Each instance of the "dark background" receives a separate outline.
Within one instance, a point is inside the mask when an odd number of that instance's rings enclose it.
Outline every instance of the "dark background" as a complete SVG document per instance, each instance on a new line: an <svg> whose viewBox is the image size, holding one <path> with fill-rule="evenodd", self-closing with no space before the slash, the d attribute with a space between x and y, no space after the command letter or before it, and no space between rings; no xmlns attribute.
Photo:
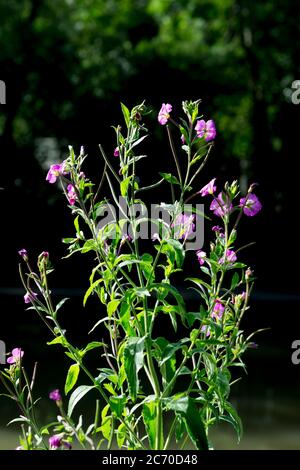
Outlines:
<svg viewBox="0 0 300 470"><path fill-rule="evenodd" d="M112 124L121 123L120 100L131 107L145 99L155 109L146 121L152 139L144 148L149 155L148 162L141 165L141 180L147 184L156 181L158 171L170 171L171 157L164 128L158 125L156 117L162 102L173 103L174 115L179 114L182 100L202 98L203 115L216 121L218 134L210 163L194 185L200 189L211 177L218 176L218 185L228 180L238 179L243 189L253 182L259 183L257 192L263 204L263 211L252 220L243 220L241 240L257 241L244 255L244 260L254 268L257 278L251 309L244 324L246 331L271 327L256 338L260 348L247 356L248 374L233 390L234 400L244 418L246 430L244 444L247 448L300 448L299 405L300 367L291 363L291 343L300 337L299 286L298 211L300 105L292 104L292 82L300 78L300 10L299 1L201 0L95 0L0 0L0 79L6 82L6 105L0 105L0 150L1 264L0 277L1 313L0 336L10 350L16 345L25 349L29 364L36 359L40 362L40 390L45 397L51 387L61 386L68 361L62 359L57 350L43 347L48 334L32 312L25 312L18 272L18 249L26 247L34 259L42 250L48 250L56 269L52 279L55 295L72 297L64 321L79 343L98 312L93 303L84 310L80 297L87 285L88 263L78 258L61 261L66 249L61 243L62 237L73 235L72 221L58 188L45 182L46 171L50 164L66 158L68 143L78 150L83 144L89 155L87 174L99 181L103 168L97 146L100 141L111 156L115 145ZM219 447L234 447L227 429L216 437ZM14 413L1 398L0 419L4 421ZM157 192L155 202L162 200L163 193Z"/></svg>

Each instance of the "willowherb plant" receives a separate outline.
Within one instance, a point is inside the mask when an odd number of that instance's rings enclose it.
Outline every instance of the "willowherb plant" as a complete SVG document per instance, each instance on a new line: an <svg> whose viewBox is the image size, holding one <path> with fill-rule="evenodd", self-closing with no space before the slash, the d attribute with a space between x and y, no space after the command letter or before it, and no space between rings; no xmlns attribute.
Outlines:
<svg viewBox="0 0 300 470"><path fill-rule="evenodd" d="M71 392L66 409L60 390L54 390L49 397L57 404L59 411L57 422L39 426L36 419L33 392L34 377L29 379L23 367L23 350L15 348L6 362L10 365L0 375L9 396L17 402L21 410L21 416L15 420L22 424L21 449L68 449L77 442L84 448L98 449L115 447L131 449L167 449L176 446L192 446L198 449L212 448L208 441L210 427L222 420L232 423L240 439L242 428L240 418L229 400L232 382L230 370L234 366L243 366L242 357L247 348L255 346L241 329L241 321L247 309L253 281L252 270L241 261L236 244L238 225L242 216L254 216L262 208L252 185L245 196L241 197L237 182L227 183L217 191L216 177L199 190L192 192L193 183L206 163L216 135L215 123L211 120L205 121L199 114L199 101L182 103L185 119L180 119L180 124L171 118L172 105L163 104L158 116L159 124L166 127L177 174L161 173L161 179L147 187L141 186L137 174L140 160L146 157L135 152L148 133L142 121L149 111L143 103L130 110L121 104L126 128L116 127L116 145L111 159L99 148L105 164L103 174L97 189L82 170L86 157L83 147L77 157L71 146L68 158L61 164L52 165L46 178L49 183L60 182L74 219L75 236L63 240L68 246L68 255L93 253L89 285L83 300L84 305L92 295L99 299L101 315L92 330L102 341L89 341L83 349L73 345L59 318L65 299L54 305L47 277L52 271L48 252L43 252L38 258L36 273L32 268L27 250L20 250L24 265L20 267L21 278L26 291L24 299L39 315L54 337L48 344L61 346L71 360L65 383L65 396ZM203 224L204 214L186 203L196 197L202 201L210 200L210 217L206 216L212 224L212 240L191 253L189 242L195 235L196 224ZM192 311L188 311L183 294L175 285L176 272L188 270L184 263L188 248L190 257L194 259L199 273L197 277L187 275L186 282L197 291L197 307ZM141 198L145 190L155 192L162 183L170 186L170 202L158 205L159 215L150 219ZM81 399L92 389L98 393L94 421L87 426L82 417L76 423L72 416ZM86 355L95 347L101 351L100 357L108 363L92 371L86 364ZM150 253L143 251L145 228L151 222L153 229ZM160 326L169 320L176 341L171 341L167 331ZM109 197L101 197L105 177L111 192ZM87 384L75 387L80 373ZM171 124L178 135L174 141L171 132Z"/></svg>

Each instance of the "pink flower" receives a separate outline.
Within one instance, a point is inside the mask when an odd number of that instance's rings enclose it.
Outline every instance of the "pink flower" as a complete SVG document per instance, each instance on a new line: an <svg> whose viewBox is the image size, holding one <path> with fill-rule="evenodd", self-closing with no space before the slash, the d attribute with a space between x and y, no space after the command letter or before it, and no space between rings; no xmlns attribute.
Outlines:
<svg viewBox="0 0 300 470"><path fill-rule="evenodd" d="M206 123L204 119L197 121L195 128L197 135L198 139L204 137L206 142L208 142L212 140L216 137L216 128L213 120L208 120Z"/></svg>
<svg viewBox="0 0 300 470"><path fill-rule="evenodd" d="M179 214L175 219L175 220L171 225L171 227L175 229L174 232L174 238L187 240L186 239L194 232L195 228L195 223L194 225L195 216L193 215Z"/></svg>
<svg viewBox="0 0 300 470"><path fill-rule="evenodd" d="M29 293L28 291L24 296L24 300L25 304L28 304L33 302L38 296L38 294L34 292Z"/></svg>
<svg viewBox="0 0 300 470"><path fill-rule="evenodd" d="M225 309L224 305L217 299L215 302L215 303L211 317L215 319L221 320Z"/></svg>
<svg viewBox="0 0 300 470"><path fill-rule="evenodd" d="M19 363L21 359L24 355L24 351L21 350L21 348L14 348L11 353L12 354L9 358L8 356L7 363L10 364L15 364Z"/></svg>
<svg viewBox="0 0 300 470"><path fill-rule="evenodd" d="M119 149L117 146L114 150L113 156L114 155L115 157L119 157Z"/></svg>
<svg viewBox="0 0 300 470"><path fill-rule="evenodd" d="M65 172L65 162L64 162L60 164L55 164L50 166L50 168L46 177L46 181L47 181L52 184L53 183L55 183L57 179L60 175L64 175L68 173Z"/></svg>
<svg viewBox="0 0 300 470"><path fill-rule="evenodd" d="M182 133L180 138L182 143L183 146L185 143L185 138L183 134Z"/></svg>
<svg viewBox="0 0 300 470"><path fill-rule="evenodd" d="M220 192L217 198L214 199L211 203L210 208L216 216L223 217L223 216L228 214L232 211L233 207L229 197L225 194L221 192Z"/></svg>
<svg viewBox="0 0 300 470"><path fill-rule="evenodd" d="M51 449L58 449L62 444L62 440L61 435L54 435L49 438L49 445Z"/></svg>
<svg viewBox="0 0 300 470"><path fill-rule="evenodd" d="M51 392L50 391L49 398L52 400L58 402L56 401L61 401L62 399L59 389L56 389Z"/></svg>
<svg viewBox="0 0 300 470"><path fill-rule="evenodd" d="M262 206L262 205L256 195L252 193L249 193L245 198L241 198L240 201L239 207L242 207L243 211L245 215L250 217L254 216L261 210Z"/></svg>
<svg viewBox="0 0 300 470"><path fill-rule="evenodd" d="M70 183L67 187L68 194L67 194L70 205L74 205L77 199L77 195L74 186L71 184Z"/></svg>
<svg viewBox="0 0 300 470"><path fill-rule="evenodd" d="M169 114L172 110L172 105L167 103L168 104L163 103L158 115L158 121L161 125L165 125L170 117L170 114Z"/></svg>
<svg viewBox="0 0 300 470"><path fill-rule="evenodd" d="M237 257L235 252L233 250L227 249L226 252L225 256L221 257L219 260L219 264L229 263L231 264L237 261Z"/></svg>
<svg viewBox="0 0 300 470"><path fill-rule="evenodd" d="M215 233L219 233L223 231L222 227L221 227L217 225L212 227L212 231L217 232Z"/></svg>
<svg viewBox="0 0 300 470"><path fill-rule="evenodd" d="M28 258L28 254L26 249L22 249L18 251L18 254L26 261Z"/></svg>
<svg viewBox="0 0 300 470"><path fill-rule="evenodd" d="M211 195L216 191L216 187L214 183L215 183L216 178L214 178L198 192L203 197L209 194Z"/></svg>
<svg viewBox="0 0 300 470"><path fill-rule="evenodd" d="M203 250L198 250L196 253L196 255L198 259L198 261L201 267L205 262L206 252L202 251Z"/></svg>

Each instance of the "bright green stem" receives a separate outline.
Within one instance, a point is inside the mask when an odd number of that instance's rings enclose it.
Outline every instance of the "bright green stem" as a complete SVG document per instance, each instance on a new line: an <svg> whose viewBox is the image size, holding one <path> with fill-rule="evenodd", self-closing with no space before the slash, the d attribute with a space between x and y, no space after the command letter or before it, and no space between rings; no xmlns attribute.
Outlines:
<svg viewBox="0 0 300 470"><path fill-rule="evenodd" d="M161 401L162 400L158 399L157 404L157 432L155 442L155 450L163 450L164 448L163 428L163 413Z"/></svg>

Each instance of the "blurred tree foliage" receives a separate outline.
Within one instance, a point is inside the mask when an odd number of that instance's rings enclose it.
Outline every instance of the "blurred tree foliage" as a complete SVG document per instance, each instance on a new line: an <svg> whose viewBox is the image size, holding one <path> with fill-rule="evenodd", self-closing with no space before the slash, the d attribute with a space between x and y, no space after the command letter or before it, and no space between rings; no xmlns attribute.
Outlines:
<svg viewBox="0 0 300 470"><path fill-rule="evenodd" d="M224 174L256 176L266 193L265 200L273 201L269 217L285 208L289 216L289 193L291 185L295 185L299 164L294 158L298 143L299 106L292 105L290 98L292 81L300 77L300 37L299 33L300 15L299 0L266 0L262 2L249 0L6 0L0 0L0 79L5 80L7 87L7 104L0 109L0 135L1 153L10 158L4 158L0 186L17 187L14 197L21 198L26 191L37 205L36 190L40 183L39 194L50 196L43 184L40 166L33 157L38 138L55 137L61 150L68 143L98 143L101 128L105 122L105 129L119 118L116 112L120 100L132 105L144 98L158 108L163 100L176 104L185 98L203 98L206 115L215 119L219 133L217 141L219 163ZM30 186L34 174L41 182Z"/></svg>

